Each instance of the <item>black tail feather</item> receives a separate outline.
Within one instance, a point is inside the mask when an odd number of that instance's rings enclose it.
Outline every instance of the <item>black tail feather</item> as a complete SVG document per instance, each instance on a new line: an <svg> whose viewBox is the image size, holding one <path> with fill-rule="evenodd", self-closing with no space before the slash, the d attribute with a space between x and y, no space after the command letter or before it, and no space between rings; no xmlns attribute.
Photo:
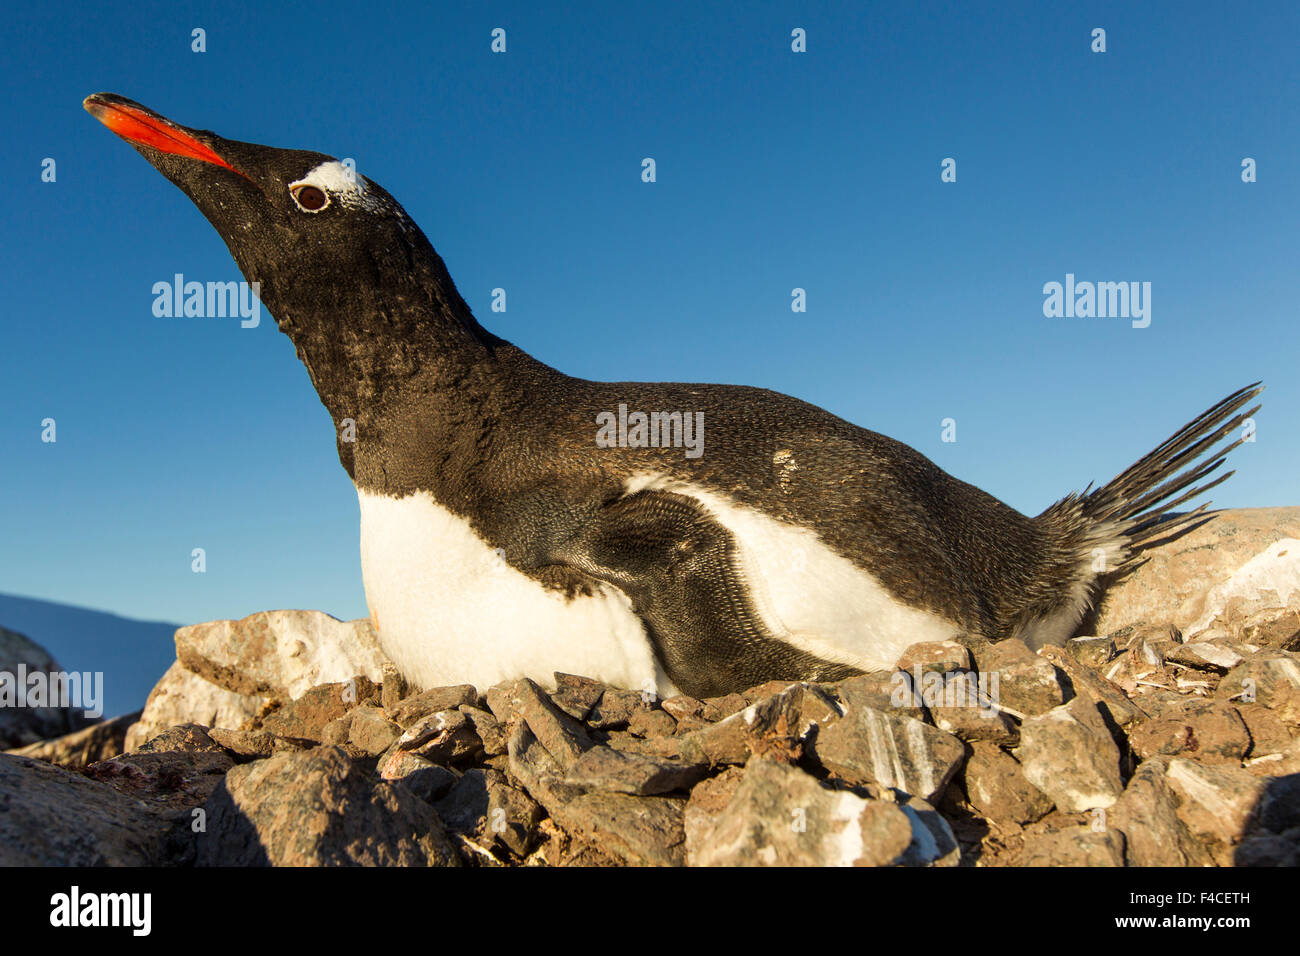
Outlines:
<svg viewBox="0 0 1300 956"><path fill-rule="evenodd" d="M1260 410L1261 404L1242 410L1264 390L1258 381L1235 392L1200 415L1106 485L1080 498L1080 514L1095 526L1112 525L1125 540L1127 555L1113 571L1125 570L1138 560L1138 553L1156 540L1164 540L1202 517L1210 502L1184 514L1170 516L1166 513L1231 478L1232 470L1180 494L1219 468L1229 453L1247 439L1240 437L1224 447L1214 447Z"/></svg>

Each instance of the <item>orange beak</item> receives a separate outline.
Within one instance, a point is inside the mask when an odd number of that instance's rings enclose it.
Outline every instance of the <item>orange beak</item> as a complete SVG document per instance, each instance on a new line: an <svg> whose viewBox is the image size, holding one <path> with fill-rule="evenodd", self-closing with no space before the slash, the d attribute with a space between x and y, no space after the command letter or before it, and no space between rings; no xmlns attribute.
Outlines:
<svg viewBox="0 0 1300 956"><path fill-rule="evenodd" d="M134 144L145 145L161 152L206 162L245 175L196 138L187 130L172 123L163 117L129 101L111 94L99 93L88 97L82 102L85 109L118 136Z"/></svg>

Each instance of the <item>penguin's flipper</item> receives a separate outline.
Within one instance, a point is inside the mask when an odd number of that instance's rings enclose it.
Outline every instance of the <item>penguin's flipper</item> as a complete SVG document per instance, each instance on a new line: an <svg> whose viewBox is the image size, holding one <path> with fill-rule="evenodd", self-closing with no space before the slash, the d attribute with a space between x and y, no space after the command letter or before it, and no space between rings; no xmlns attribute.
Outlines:
<svg viewBox="0 0 1300 956"><path fill-rule="evenodd" d="M749 584L738 569L733 535L688 497L664 491L643 490L605 505L585 528L562 547L557 559L623 590L644 622L664 670L682 692L701 698L734 692L774 679L803 680L840 680L860 672L848 665L822 660L775 637L765 628L749 597Z"/></svg>

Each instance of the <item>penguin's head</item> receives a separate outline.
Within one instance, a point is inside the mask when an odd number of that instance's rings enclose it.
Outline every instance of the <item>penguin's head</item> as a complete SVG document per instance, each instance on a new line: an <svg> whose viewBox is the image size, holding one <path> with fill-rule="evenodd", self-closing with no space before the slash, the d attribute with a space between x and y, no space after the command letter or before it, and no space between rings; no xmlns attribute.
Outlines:
<svg viewBox="0 0 1300 956"><path fill-rule="evenodd" d="M414 338L402 325L418 324L427 338L475 336L483 331L473 319L432 246L399 205L385 190L356 171L351 163L318 152L277 148L226 139L211 132L184 127L137 103L112 93L98 93L84 99L85 109L134 148L187 195L220 234L248 282L259 284L258 296L293 342L314 376L353 374L355 353L388 344L387 363L415 365L418 357L393 354L399 343Z"/></svg>

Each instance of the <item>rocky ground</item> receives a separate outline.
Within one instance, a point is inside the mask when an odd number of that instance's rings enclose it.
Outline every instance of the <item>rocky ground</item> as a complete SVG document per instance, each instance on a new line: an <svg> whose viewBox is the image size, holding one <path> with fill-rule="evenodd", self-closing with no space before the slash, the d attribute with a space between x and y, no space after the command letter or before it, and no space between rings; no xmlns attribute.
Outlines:
<svg viewBox="0 0 1300 956"><path fill-rule="evenodd" d="M1300 508L1232 511L1155 552L1147 564L1111 589L1082 637L1036 652L1016 640L993 645L970 639L914 646L896 671L822 685L775 682L714 700L665 699L558 673L550 689L524 679L496 686L409 689L383 657L367 621L338 622L318 612L280 611L179 629L176 661L139 714L80 728L69 714L0 713L0 743L25 745L0 756L0 864L334 865L695 865L1300 865ZM7 631L0 653L37 662L39 654Z"/></svg>

